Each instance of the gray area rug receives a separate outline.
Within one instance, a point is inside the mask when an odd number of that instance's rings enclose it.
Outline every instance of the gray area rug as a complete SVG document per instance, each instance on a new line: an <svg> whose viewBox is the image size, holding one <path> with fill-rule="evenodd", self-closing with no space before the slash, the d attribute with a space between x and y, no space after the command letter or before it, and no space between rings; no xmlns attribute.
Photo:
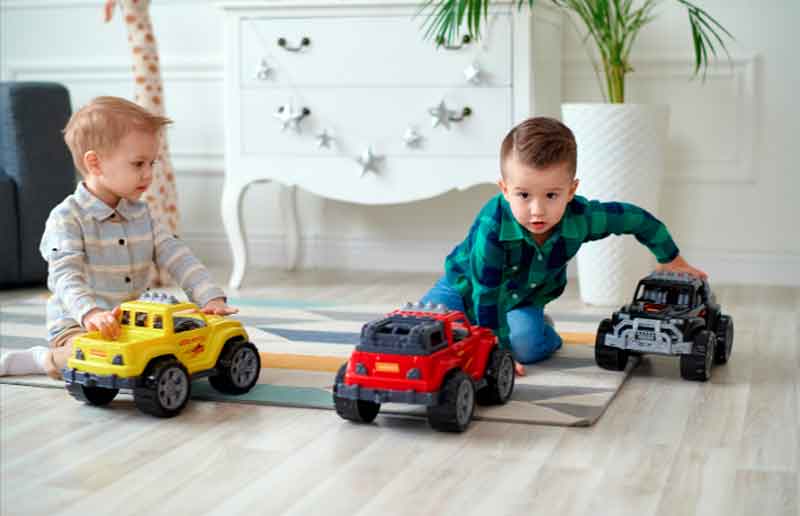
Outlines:
<svg viewBox="0 0 800 516"><path fill-rule="evenodd" d="M388 311L393 307L366 305L355 306L319 305L294 301L286 302L239 299L230 301L242 309L238 317L244 323L253 342L265 354L290 354L308 358L309 370L272 368L266 363L257 386L248 394L241 396L225 396L214 391L205 379L193 383L193 398L200 400L326 409L333 409L331 390L334 374L313 367L316 358L333 356L345 361L357 340L363 323ZM590 426L600 418L638 362L632 361L625 372L606 371L595 366L592 345L566 345L547 361L527 367L527 376L517 378L513 398L504 406L478 407L475 419L545 425L572 426ZM23 302L0 306L0 349L12 349L44 344L44 298L34 298ZM584 331L596 322L582 315L556 314L558 331ZM41 376L1 377L0 382L43 387L63 388L63 384ZM382 408L381 414L425 415L420 407L390 404Z"/></svg>

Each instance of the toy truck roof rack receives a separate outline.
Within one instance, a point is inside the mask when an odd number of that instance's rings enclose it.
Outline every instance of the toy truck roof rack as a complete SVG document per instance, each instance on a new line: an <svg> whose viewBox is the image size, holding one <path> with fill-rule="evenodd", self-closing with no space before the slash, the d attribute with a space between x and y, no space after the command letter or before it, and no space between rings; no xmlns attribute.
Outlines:
<svg viewBox="0 0 800 516"><path fill-rule="evenodd" d="M177 305L181 302L174 296L163 292L159 292L148 290L140 294L139 301L146 301L156 303Z"/></svg>
<svg viewBox="0 0 800 516"><path fill-rule="evenodd" d="M444 327L443 322L432 317L393 314L381 319L365 324L362 329L360 342L357 347L358 351L375 352L403 355L429 355L447 346L446 340L444 336Z"/></svg>
<svg viewBox="0 0 800 516"><path fill-rule="evenodd" d="M702 285L703 281L687 273L664 271L652 272L640 281L646 282L655 281L673 284L684 284L689 286L698 287Z"/></svg>

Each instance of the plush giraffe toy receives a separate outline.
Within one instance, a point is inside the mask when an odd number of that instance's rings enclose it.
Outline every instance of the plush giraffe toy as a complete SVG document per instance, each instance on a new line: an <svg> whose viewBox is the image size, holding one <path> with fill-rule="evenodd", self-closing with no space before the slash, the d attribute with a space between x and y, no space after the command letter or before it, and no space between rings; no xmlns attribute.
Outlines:
<svg viewBox="0 0 800 516"><path fill-rule="evenodd" d="M154 114L165 116L162 79L157 45L149 13L150 0L107 0L105 6L105 22L109 22L113 16L115 5L119 3L127 29L129 42L133 58L134 88L134 101ZM160 167L155 167L153 180L144 197L154 218L164 224L172 233L176 233L178 222L177 199L174 171L169 156L166 135L162 140L159 155ZM163 285L172 283L166 271L159 271L157 281Z"/></svg>

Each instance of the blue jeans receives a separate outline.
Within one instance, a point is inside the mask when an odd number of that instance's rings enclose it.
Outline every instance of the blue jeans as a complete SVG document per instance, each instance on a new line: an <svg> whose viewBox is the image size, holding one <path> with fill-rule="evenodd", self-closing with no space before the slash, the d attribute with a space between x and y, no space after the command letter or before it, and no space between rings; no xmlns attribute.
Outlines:
<svg viewBox="0 0 800 516"><path fill-rule="evenodd" d="M546 359L562 346L562 339L550 325L545 324L543 308L528 305L513 309L505 314L509 326L511 350L516 361L525 364L531 364ZM431 302L435 304L443 304L452 310L464 311L464 302L461 294L457 291L442 277L426 295L420 301L424 303Z"/></svg>

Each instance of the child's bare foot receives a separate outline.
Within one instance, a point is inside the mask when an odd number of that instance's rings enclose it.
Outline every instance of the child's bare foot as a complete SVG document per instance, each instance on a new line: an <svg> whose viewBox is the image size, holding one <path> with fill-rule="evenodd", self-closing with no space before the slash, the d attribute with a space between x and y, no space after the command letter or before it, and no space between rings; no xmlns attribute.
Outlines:
<svg viewBox="0 0 800 516"><path fill-rule="evenodd" d="M516 361L514 361L514 366L516 375L519 376L525 376L526 373L525 368L522 364Z"/></svg>
<svg viewBox="0 0 800 516"><path fill-rule="evenodd" d="M44 362L44 368L47 375L51 378L55 380L61 380L62 376L61 372L55 363L54 359L54 355L52 350L48 350Z"/></svg>

